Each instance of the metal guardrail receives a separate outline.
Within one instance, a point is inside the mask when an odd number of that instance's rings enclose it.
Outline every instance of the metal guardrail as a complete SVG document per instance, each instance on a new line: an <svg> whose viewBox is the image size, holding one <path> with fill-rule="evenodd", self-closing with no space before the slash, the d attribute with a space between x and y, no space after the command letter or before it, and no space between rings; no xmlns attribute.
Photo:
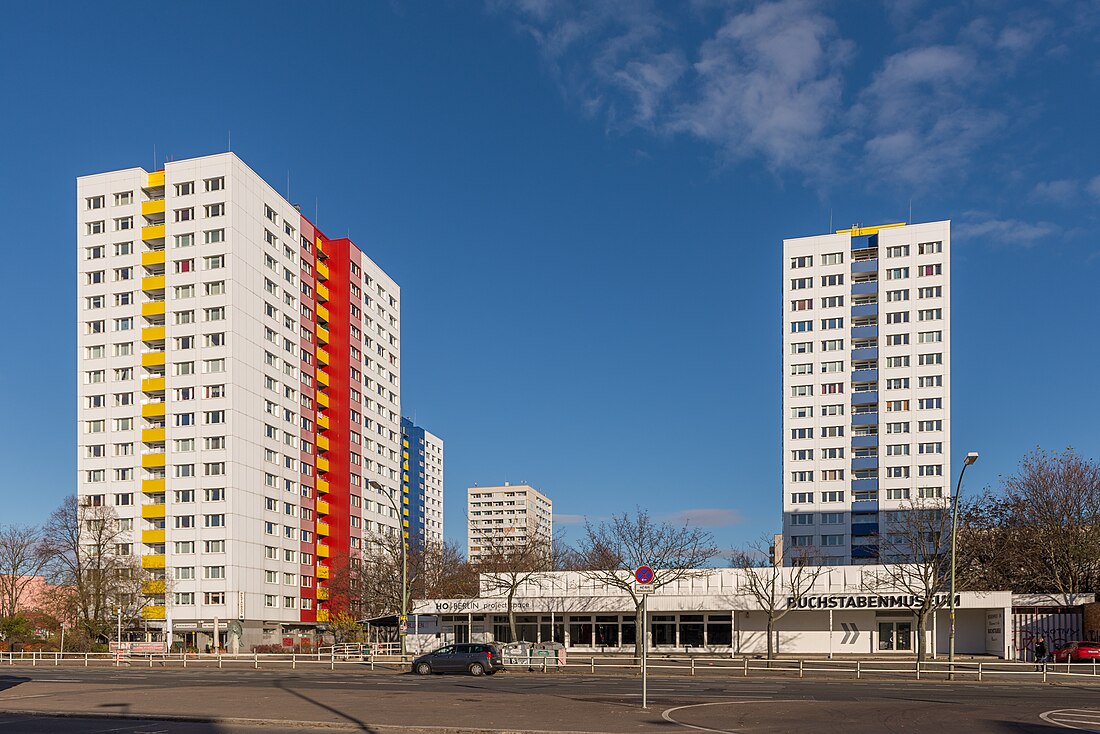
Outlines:
<svg viewBox="0 0 1100 734"><path fill-rule="evenodd" d="M958 680L985 680L1022 676L1047 682L1062 680L1089 680L1100 683L1100 661L1044 664L998 660L968 661L858 660L691 657L650 658L646 664L650 672L666 671L673 675L757 677L842 677L858 679L888 678ZM185 668L192 667L241 668L324 669L334 670L339 666L367 666L371 669L405 670L412 652L402 661L400 654L388 652L389 643L359 644L360 654L352 654L352 646L330 646L314 653L244 653L240 654L196 653L114 653L0 652L0 665L111 667ZM529 653L525 662L511 663L505 667L539 672L566 671L640 673L640 664L633 657L589 656L569 655L565 663ZM376 652L375 648L385 648L385 652Z"/></svg>

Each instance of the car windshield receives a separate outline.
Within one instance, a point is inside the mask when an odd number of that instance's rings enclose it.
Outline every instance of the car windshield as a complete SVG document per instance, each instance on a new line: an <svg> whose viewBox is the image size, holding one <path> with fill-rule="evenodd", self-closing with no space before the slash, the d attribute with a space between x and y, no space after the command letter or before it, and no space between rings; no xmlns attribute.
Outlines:
<svg viewBox="0 0 1100 734"><path fill-rule="evenodd" d="M454 646L447 646L434 651L433 655L434 654L439 655L446 655L453 654L455 649Z"/></svg>

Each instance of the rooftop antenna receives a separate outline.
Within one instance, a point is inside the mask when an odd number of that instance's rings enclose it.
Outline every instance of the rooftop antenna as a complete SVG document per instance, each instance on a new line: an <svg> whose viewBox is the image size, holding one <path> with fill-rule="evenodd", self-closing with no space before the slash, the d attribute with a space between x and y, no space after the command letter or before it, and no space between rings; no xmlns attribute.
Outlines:
<svg viewBox="0 0 1100 734"><path fill-rule="evenodd" d="M909 213L908 224L912 225L912 199L910 196L909 205Z"/></svg>
<svg viewBox="0 0 1100 734"><path fill-rule="evenodd" d="M830 208L829 217L829 226L827 232L833 232L833 210L834 209Z"/></svg>
<svg viewBox="0 0 1100 734"><path fill-rule="evenodd" d="M231 152L232 150L232 145L231 130L230 128L227 132L227 146L228 144L227 150Z"/></svg>

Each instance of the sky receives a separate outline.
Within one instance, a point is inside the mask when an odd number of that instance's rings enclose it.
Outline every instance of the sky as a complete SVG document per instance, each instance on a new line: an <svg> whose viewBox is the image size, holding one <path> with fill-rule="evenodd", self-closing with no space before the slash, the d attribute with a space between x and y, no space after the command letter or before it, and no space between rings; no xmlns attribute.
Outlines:
<svg viewBox="0 0 1100 734"><path fill-rule="evenodd" d="M397 2L18 3L6 8L0 31L0 217L6 261L0 271L0 312L6 315L0 372L0 523L39 523L75 486L76 388L75 177L231 150L317 221L328 236L349 236L402 286L402 412L445 440L446 535L464 545L466 487L527 481L552 496L558 529L575 542L589 521L641 507L661 519L705 526L721 547L741 546L780 529L782 240L860 224L948 219L953 221L953 451L982 453L966 476L966 493L997 484L1035 446L1099 456L1098 314L1100 159L1095 126L1100 104L1100 6L1088 1L687 2L528 0Z"/></svg>

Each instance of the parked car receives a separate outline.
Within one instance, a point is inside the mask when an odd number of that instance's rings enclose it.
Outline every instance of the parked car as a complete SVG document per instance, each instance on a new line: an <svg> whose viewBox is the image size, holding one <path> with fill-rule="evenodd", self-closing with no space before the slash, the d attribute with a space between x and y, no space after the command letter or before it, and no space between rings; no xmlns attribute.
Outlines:
<svg viewBox="0 0 1100 734"><path fill-rule="evenodd" d="M1090 660L1100 660L1100 642L1078 641L1066 643L1057 648L1052 655L1053 662L1078 662Z"/></svg>
<svg viewBox="0 0 1100 734"><path fill-rule="evenodd" d="M466 672L474 676L491 675L503 668L501 653L494 645L482 643L449 645L415 658L412 663L412 670L419 675L428 675L433 673Z"/></svg>

